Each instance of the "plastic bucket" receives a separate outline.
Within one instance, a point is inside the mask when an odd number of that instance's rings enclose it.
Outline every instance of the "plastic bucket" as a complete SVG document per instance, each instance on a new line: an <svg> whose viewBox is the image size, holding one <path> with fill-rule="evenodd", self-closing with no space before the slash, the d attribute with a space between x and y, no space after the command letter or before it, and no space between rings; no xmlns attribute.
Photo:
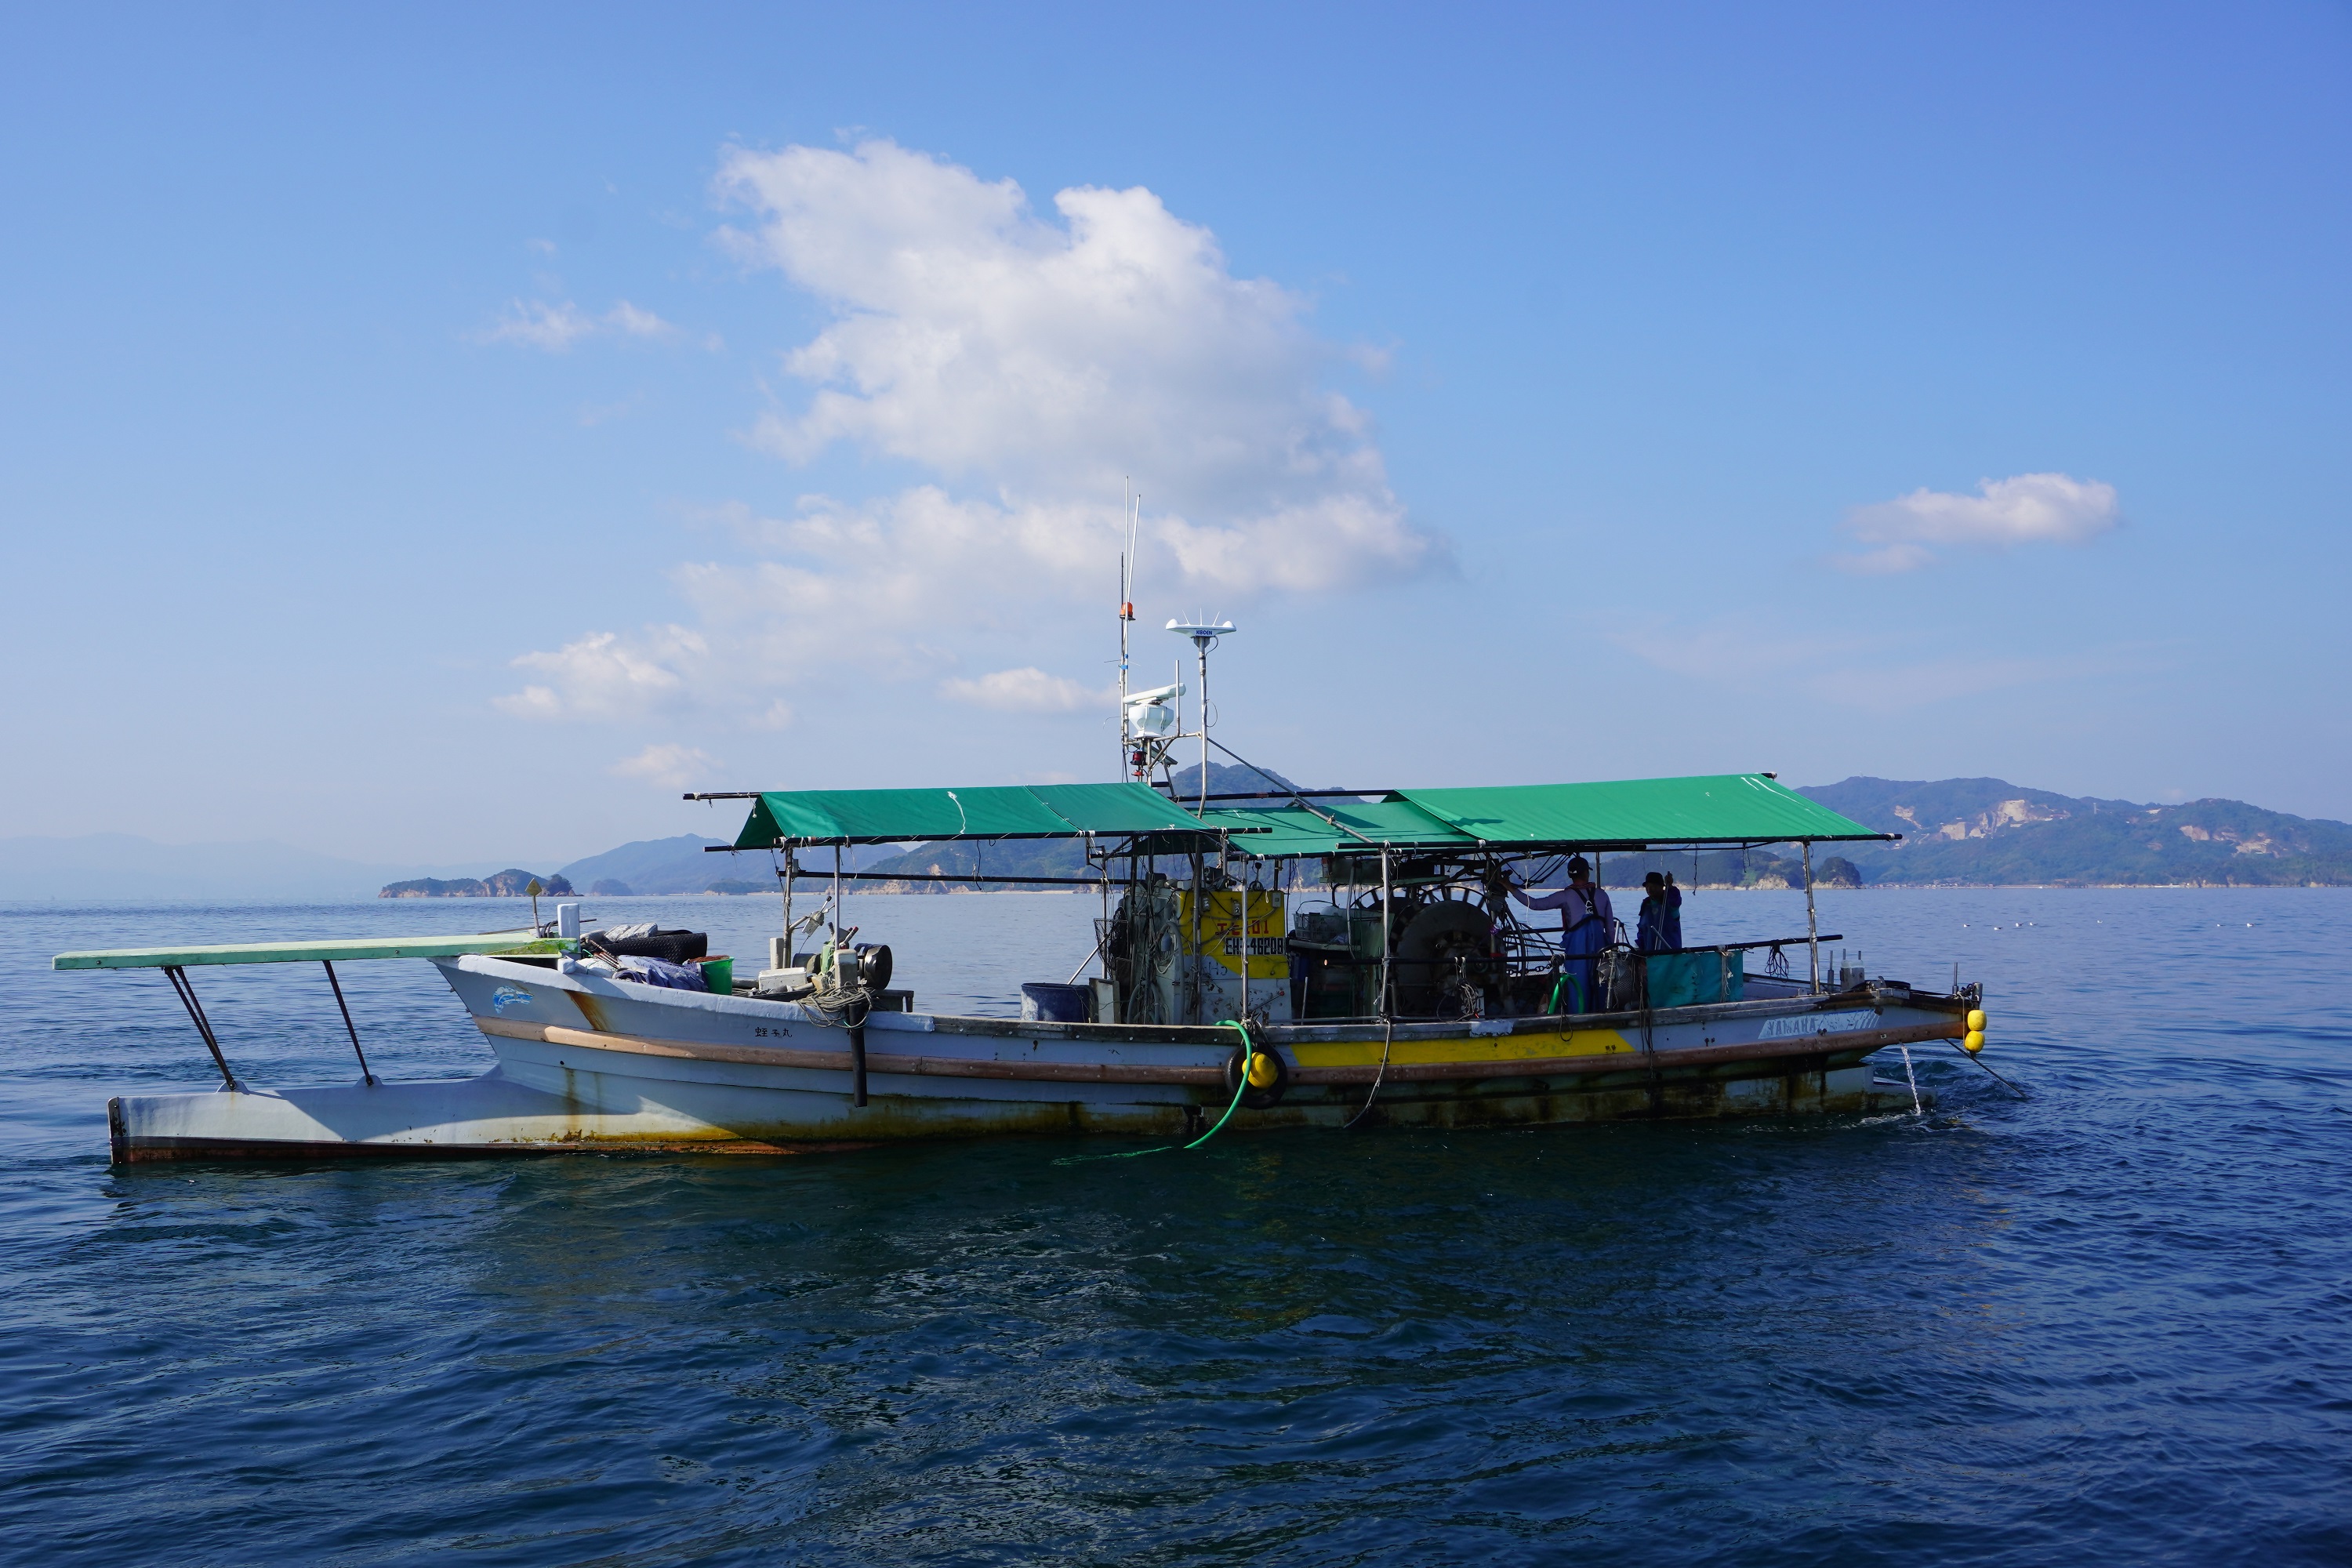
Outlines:
<svg viewBox="0 0 2352 1568"><path fill-rule="evenodd" d="M715 955L698 961L709 990L714 994L730 994L732 990L732 960L730 955Z"/></svg>
<svg viewBox="0 0 2352 1568"><path fill-rule="evenodd" d="M1023 998L1021 1017L1025 1020L1079 1023L1091 1021L1091 987L1084 984L1025 983L1021 987Z"/></svg>

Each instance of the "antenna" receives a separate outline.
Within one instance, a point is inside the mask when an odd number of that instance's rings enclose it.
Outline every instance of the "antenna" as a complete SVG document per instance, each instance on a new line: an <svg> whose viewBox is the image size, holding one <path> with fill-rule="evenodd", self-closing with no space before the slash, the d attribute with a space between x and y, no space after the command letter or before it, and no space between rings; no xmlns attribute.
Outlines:
<svg viewBox="0 0 2352 1568"><path fill-rule="evenodd" d="M1207 655L1219 642L1222 636L1231 634L1237 629L1230 620L1212 623L1202 617L1188 623L1171 619L1165 629L1191 637L1196 648L1200 684L1200 810L1204 811L1209 787L1209 697Z"/></svg>

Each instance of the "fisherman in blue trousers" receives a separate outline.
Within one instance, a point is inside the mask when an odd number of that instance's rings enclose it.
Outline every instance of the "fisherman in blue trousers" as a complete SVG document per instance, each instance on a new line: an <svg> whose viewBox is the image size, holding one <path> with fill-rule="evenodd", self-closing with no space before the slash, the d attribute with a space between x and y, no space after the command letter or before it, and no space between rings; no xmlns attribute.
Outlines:
<svg viewBox="0 0 2352 1568"><path fill-rule="evenodd" d="M1531 910L1561 910L1564 965L1561 984L1554 993L1555 999L1567 993L1567 1013L1590 1012L1594 983L1592 956L1608 945L1615 924L1608 893L1590 879L1590 865L1580 855L1568 861L1569 887L1557 892L1531 897L1516 885L1511 888L1511 897Z"/></svg>

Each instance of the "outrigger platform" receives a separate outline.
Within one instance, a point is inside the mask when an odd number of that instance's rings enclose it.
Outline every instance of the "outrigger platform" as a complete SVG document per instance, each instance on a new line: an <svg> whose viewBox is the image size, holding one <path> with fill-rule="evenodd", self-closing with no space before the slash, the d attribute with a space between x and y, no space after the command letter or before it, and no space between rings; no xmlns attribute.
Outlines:
<svg viewBox="0 0 2352 1568"><path fill-rule="evenodd" d="M731 849L773 857L783 913L764 967L739 977L692 932L583 925L574 903L546 926L484 935L61 953L58 969L163 969L223 1079L214 1092L118 1097L108 1105L115 1161L449 1157L567 1151L778 1153L946 1137L1089 1133L1165 1141L1286 1128L1521 1126L1621 1119L1723 1117L1914 1108L1874 1085L1873 1052L1947 1038L1980 1049L1985 1026L1977 986L1939 994L1848 969L1824 976L1810 881L1814 844L1884 837L1759 773L1543 786L1205 795L1181 803L1142 782L1182 726L1128 712L1136 777L1115 784L742 794L750 813ZM892 952L843 924L841 850L853 845L1042 838L1081 841L1087 875L1064 879L1103 900L1087 979L1025 985L1020 1018L927 1014L891 982ZM260 1088L238 1078L189 977L217 963L389 960L433 962L480 1029L496 1064L473 1079L398 1084L376 1079L345 1007L360 1080L323 1087ZM1552 882L1570 856L1790 844L1803 847L1809 929L1780 940L1640 952L1614 928L1580 942L1514 908L1513 891ZM940 875L938 881L1046 884L1055 878ZM813 880L825 888L814 916L792 918Z"/></svg>

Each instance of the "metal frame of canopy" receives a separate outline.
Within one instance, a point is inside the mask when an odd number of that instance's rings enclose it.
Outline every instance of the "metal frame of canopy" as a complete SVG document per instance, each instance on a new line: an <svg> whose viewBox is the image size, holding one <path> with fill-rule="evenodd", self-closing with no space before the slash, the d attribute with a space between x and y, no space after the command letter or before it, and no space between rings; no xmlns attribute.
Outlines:
<svg viewBox="0 0 2352 1568"><path fill-rule="evenodd" d="M833 904L837 929L844 881L876 879L843 868L840 849L852 844L1084 837L1092 865L1097 837L1124 837L1130 864L1162 855L1188 855L1198 891L1207 838L1214 837L1221 863L1228 859L1235 835L1251 862L1379 853L1385 912L1397 851L1492 863L1499 858L1799 843L1807 905L1810 984L1818 990L1820 937L1811 865L1813 843L1897 840L1809 800L1768 772L1553 784L1402 789L1359 794L1293 790L1244 797L1289 803L1191 811L1139 784L982 787L967 789L690 793L686 800L746 799L755 802L735 843L710 850L779 849L788 933L792 889L803 874L794 853L803 845L834 844ZM1109 854L1099 878L997 878L895 874L887 879L1101 887L1108 898Z"/></svg>
<svg viewBox="0 0 2352 1568"><path fill-rule="evenodd" d="M1221 807L1197 813L1202 822L1249 823L1268 834L1252 858L1369 858L1378 850L1384 912L1389 903L1397 853L1469 863L1582 852L1594 854L1706 847L1750 848L1778 842L1801 846L1808 920L1809 985L1820 988L1820 942L1811 847L1817 842L1894 841L1902 836L1878 832L1797 794L1767 773L1556 784L1392 790L1349 795L1329 791L1271 793L1236 798L1288 801L1286 805Z"/></svg>
<svg viewBox="0 0 2352 1568"><path fill-rule="evenodd" d="M1488 847L1519 849L1649 850L1655 847L1797 843L1801 847L1808 922L1809 988L1820 989L1820 943L1811 851L1814 842L1896 841L1902 836L1874 831L1784 786L1769 772L1548 785L1419 789L1398 792L1404 798Z"/></svg>
<svg viewBox="0 0 2352 1568"><path fill-rule="evenodd" d="M838 931L843 882L877 879L844 868L841 850L853 845L1084 838L1090 865L1097 837L1132 838L1146 835L1180 837L1195 847L1224 830L1207 826L1143 784L1123 782L1105 784L1003 785L929 789L688 792L681 797L689 801L748 800L753 803L734 844L706 847L706 852L782 851L777 875L782 889L787 942L795 927L791 913L792 890L804 876L824 879L824 871L805 871L797 861L800 848L830 845L835 850L832 906ZM1108 855L1101 878L895 875L890 880L1100 887L1108 894Z"/></svg>
<svg viewBox="0 0 2352 1568"><path fill-rule="evenodd" d="M52 970L161 968L206 1046L228 1089L241 1089L187 973L188 966L320 962L324 969L368 1086L377 1084L366 1061L354 1022L333 966L336 960L347 961L557 952L558 944L531 931L446 937L318 940L303 942L198 945L140 949L98 950L60 953L52 958Z"/></svg>

